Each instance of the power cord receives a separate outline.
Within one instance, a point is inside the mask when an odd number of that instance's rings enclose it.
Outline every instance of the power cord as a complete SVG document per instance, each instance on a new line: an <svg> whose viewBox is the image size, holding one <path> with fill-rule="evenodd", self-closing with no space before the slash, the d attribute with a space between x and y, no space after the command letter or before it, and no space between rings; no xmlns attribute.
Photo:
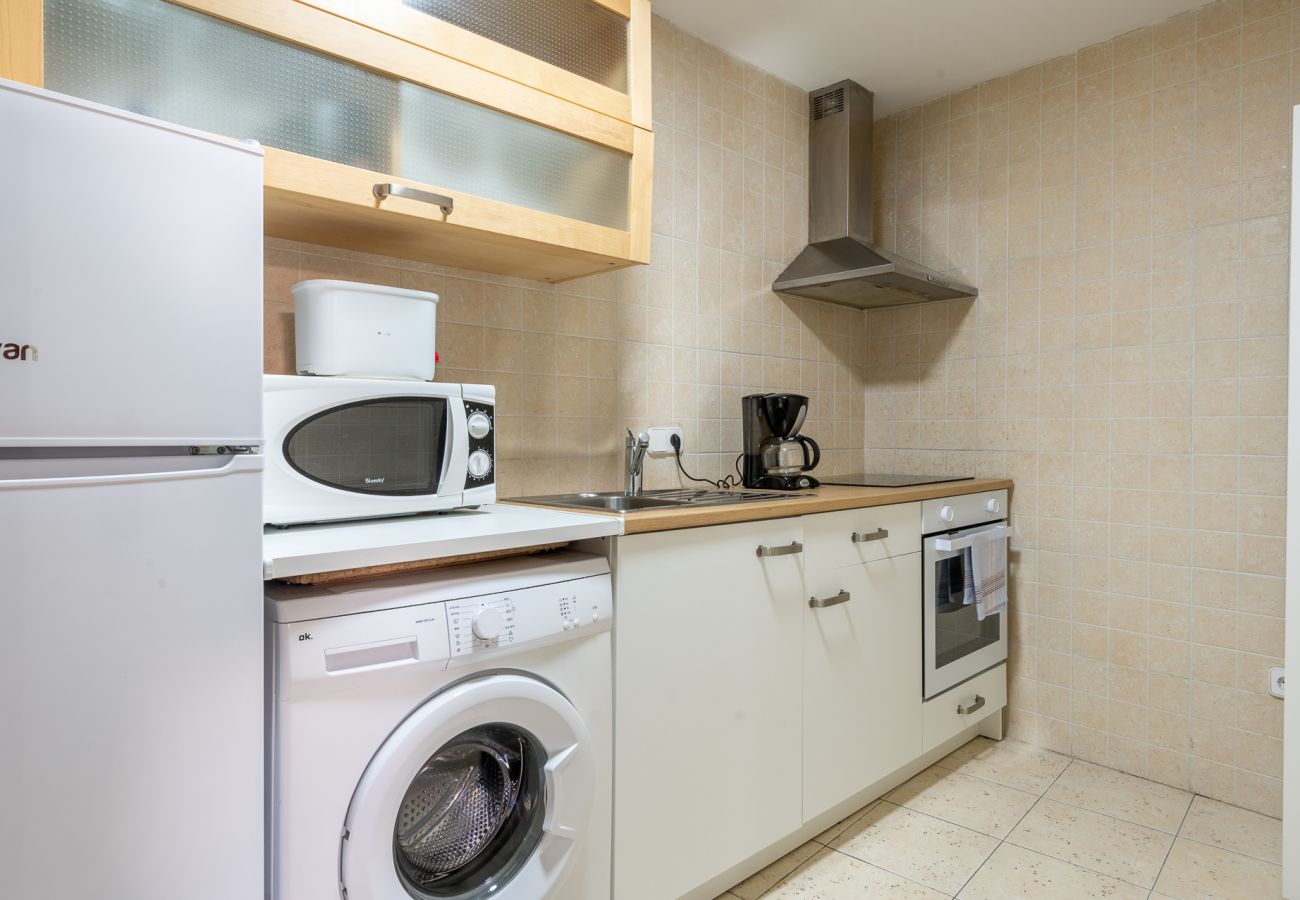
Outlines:
<svg viewBox="0 0 1300 900"><path fill-rule="evenodd" d="M736 459L737 476L728 475L718 481L694 477L685 470L681 457L682 451L682 444L680 436L674 433L670 437L670 441L675 453L676 464L683 477L692 482L708 484L719 489L732 489L741 487L739 465L740 455Z"/></svg>

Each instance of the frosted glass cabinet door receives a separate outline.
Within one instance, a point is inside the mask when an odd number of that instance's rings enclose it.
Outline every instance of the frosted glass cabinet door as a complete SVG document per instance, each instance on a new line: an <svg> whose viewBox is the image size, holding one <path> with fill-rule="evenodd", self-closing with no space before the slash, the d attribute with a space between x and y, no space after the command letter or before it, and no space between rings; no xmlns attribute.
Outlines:
<svg viewBox="0 0 1300 900"><path fill-rule="evenodd" d="M591 0L402 0L403 5L514 49L617 91L628 93L628 20L612 10Z"/></svg>
<svg viewBox="0 0 1300 900"><path fill-rule="evenodd" d="M629 123L650 130L650 0L387 0L298 0L448 57L453 58Z"/></svg>
<svg viewBox="0 0 1300 900"><path fill-rule="evenodd" d="M161 0L45 0L45 83L54 90L232 137L257 139L264 145L411 180L614 229L628 229L630 156L626 153L414 83Z"/></svg>
<svg viewBox="0 0 1300 900"><path fill-rule="evenodd" d="M650 124L650 0L152 0L0 0L0 76L226 136L259 141L265 149L264 228L272 236L555 283L649 261L653 154Z"/></svg>
<svg viewBox="0 0 1300 900"><path fill-rule="evenodd" d="M628 228L629 157L618 152L435 92L403 82L399 92L400 175L419 181L452 187L478 195L615 228Z"/></svg>

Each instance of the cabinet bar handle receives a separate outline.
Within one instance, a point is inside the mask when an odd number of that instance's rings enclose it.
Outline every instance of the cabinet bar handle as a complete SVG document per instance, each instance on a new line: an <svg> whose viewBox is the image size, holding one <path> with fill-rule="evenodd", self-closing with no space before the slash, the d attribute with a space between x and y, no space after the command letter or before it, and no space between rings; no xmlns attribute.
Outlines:
<svg viewBox="0 0 1300 900"><path fill-rule="evenodd" d="M854 543L863 543L886 539L889 535L889 531L884 528L879 528L872 532L853 532L850 540Z"/></svg>
<svg viewBox="0 0 1300 900"><path fill-rule="evenodd" d="M792 541L789 545L774 547L770 547L763 545L757 546L756 555L759 557L770 557L790 555L802 553L803 549L803 544L797 541Z"/></svg>
<svg viewBox="0 0 1300 900"><path fill-rule="evenodd" d="M824 598L810 597L809 604L810 608L817 609L825 608L848 602L851 598L850 593L844 590L840 590L835 596L828 598Z"/></svg>
<svg viewBox="0 0 1300 900"><path fill-rule="evenodd" d="M373 187L373 194L380 202L391 196L395 196L437 205L444 215L451 215L454 207L454 198L397 184L389 183L376 183Z"/></svg>
<svg viewBox="0 0 1300 900"><path fill-rule="evenodd" d="M984 707L986 701L983 696L977 694L972 702L962 705L961 703L957 708L958 715L968 715Z"/></svg>

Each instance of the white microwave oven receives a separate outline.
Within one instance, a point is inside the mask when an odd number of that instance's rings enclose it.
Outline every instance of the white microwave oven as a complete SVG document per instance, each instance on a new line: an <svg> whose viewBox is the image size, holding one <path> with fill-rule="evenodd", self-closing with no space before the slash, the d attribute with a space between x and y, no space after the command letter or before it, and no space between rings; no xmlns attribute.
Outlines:
<svg viewBox="0 0 1300 900"><path fill-rule="evenodd" d="M266 466L264 478L264 522L276 526L422 513L474 506L495 501L495 391L494 386L360 378L266 375L262 386Z"/></svg>

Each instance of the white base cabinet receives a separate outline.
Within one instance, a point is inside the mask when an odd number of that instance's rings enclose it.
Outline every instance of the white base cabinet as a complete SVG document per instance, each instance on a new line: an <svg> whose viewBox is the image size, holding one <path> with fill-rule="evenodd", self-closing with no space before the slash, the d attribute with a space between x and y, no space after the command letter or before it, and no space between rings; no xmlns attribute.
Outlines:
<svg viewBox="0 0 1300 900"><path fill-rule="evenodd" d="M614 895L618 900L662 900L701 893L723 874L746 867L776 844L907 766L982 717L948 711L949 694L930 710L923 702L921 504L911 503L774 520L622 536L614 539L615 768ZM989 715L1006 702L991 681L1006 678L1002 668L980 677Z"/></svg>
<svg viewBox="0 0 1300 900"><path fill-rule="evenodd" d="M813 598L837 601L835 605L807 610L803 631L803 787L805 820L824 812L922 754L921 558L919 552L806 575Z"/></svg>
<svg viewBox="0 0 1300 900"><path fill-rule="evenodd" d="M787 519L628 536L615 539L615 725L616 735L614 896L621 900L661 900L680 896L797 829L802 823L802 656L801 633L806 606L802 554L757 557L757 547L786 548L803 540L800 519Z"/></svg>

